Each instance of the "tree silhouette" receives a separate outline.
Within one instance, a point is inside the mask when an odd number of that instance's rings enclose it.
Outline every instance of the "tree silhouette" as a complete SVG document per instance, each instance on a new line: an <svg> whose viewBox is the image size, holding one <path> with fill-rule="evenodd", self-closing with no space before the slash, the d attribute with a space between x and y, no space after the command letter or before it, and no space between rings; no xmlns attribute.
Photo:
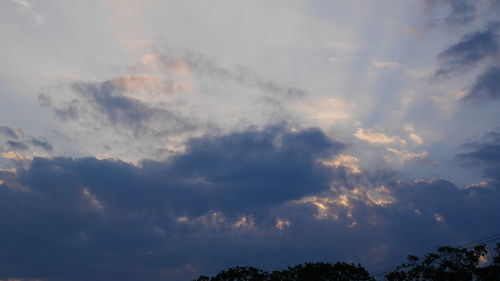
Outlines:
<svg viewBox="0 0 500 281"><path fill-rule="evenodd" d="M252 267L232 267L227 270L219 272L217 275L211 278L205 276L201 276L195 281L266 281L268 277L268 273L262 270Z"/></svg>
<svg viewBox="0 0 500 281"><path fill-rule="evenodd" d="M500 244L497 244L490 262L482 263L488 254L487 248L482 244L471 249L465 249L446 246L437 248L437 253L427 253L422 259L415 256L408 256L408 262L401 265L385 276L385 281L500 281ZM372 281L376 280L361 266L342 262L330 263L318 262L320 263L308 263L296 265L283 270L277 270L270 273L266 271L252 267L233 267L222 271L213 277L201 276L194 281Z"/></svg>
<svg viewBox="0 0 500 281"><path fill-rule="evenodd" d="M356 265L339 262L333 264L321 263L308 263L297 265L281 271L274 271L271 273L251 267L234 267L219 273L213 277L201 276L195 281L373 281L368 272L360 265Z"/></svg>
<svg viewBox="0 0 500 281"><path fill-rule="evenodd" d="M496 254L493 263L487 266L480 267L480 257L486 257L487 251L485 245L479 245L470 250L467 249L455 248L448 246L438 248L436 253L427 253L423 259L413 256L408 256L408 263L398 266L396 270L386 275L385 278L388 281L500 281L499 269L500 265L499 246L495 249Z"/></svg>
<svg viewBox="0 0 500 281"><path fill-rule="evenodd" d="M290 267L286 270L272 272L267 280L272 281L308 281L312 280L325 281L370 281L374 280L366 270L360 265L349 264L342 262L338 262L334 264L319 262L321 263L307 263Z"/></svg>
<svg viewBox="0 0 500 281"><path fill-rule="evenodd" d="M493 263L486 267L478 268L477 271L477 276L478 280L485 281L491 281L489 280L499 281L500 279L500 244L497 244L497 245L494 251L495 251L495 255L493 259Z"/></svg>

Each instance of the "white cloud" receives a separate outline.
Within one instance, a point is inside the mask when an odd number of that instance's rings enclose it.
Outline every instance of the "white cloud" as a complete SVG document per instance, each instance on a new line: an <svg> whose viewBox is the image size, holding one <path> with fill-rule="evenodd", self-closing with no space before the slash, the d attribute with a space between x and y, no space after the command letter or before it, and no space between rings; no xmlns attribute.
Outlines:
<svg viewBox="0 0 500 281"><path fill-rule="evenodd" d="M372 143L379 144L399 144L403 145L406 144L406 141L399 138L400 137L394 136L390 136L372 129L359 128L353 135L359 139Z"/></svg>
<svg viewBox="0 0 500 281"><path fill-rule="evenodd" d="M321 164L332 167L336 168L340 167L344 167L352 173L355 174L359 174L362 172L360 167L359 164L359 159L353 156L345 154L340 154L331 161L321 160Z"/></svg>
<svg viewBox="0 0 500 281"><path fill-rule="evenodd" d="M390 69L390 70L394 69L398 69L401 67L399 62L393 61L374 61L372 64L372 66L378 69Z"/></svg>
<svg viewBox="0 0 500 281"><path fill-rule="evenodd" d="M414 143L418 145L422 145L424 142L423 138L415 133L415 131L414 126L410 124L406 124L404 128L409 134L408 138L414 142Z"/></svg>
<svg viewBox="0 0 500 281"><path fill-rule="evenodd" d="M398 162L403 163L412 160L421 160L428 159L430 153L426 151L422 151L418 153L411 152L394 148L387 148L387 151L391 153L391 154L385 156L386 161L391 162Z"/></svg>
<svg viewBox="0 0 500 281"><path fill-rule="evenodd" d="M410 133L409 137L415 144L419 144L420 145L424 143L423 139L418 135L414 133Z"/></svg>
<svg viewBox="0 0 500 281"><path fill-rule="evenodd" d="M23 161L27 159L27 158L20 154L16 152L10 151L6 151L8 152L4 152L0 155L4 158L19 161Z"/></svg>

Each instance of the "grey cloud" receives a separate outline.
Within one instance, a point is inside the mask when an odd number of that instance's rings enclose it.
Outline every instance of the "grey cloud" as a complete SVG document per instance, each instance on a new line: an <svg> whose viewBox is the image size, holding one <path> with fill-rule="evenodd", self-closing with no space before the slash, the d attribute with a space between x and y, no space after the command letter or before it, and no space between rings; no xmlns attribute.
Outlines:
<svg viewBox="0 0 500 281"><path fill-rule="evenodd" d="M137 137L147 133L164 134L170 134L193 130L196 127L190 119L177 113L161 107L155 107L144 103L140 101L123 95L123 90L116 87L108 81L100 83L82 82L77 82L72 85L73 90L80 94L93 109L109 123L131 129ZM71 107L68 114L79 110ZM161 123L161 128L154 128L157 123Z"/></svg>
<svg viewBox="0 0 500 281"><path fill-rule="evenodd" d="M73 100L62 105L55 106L53 100L49 95L42 93L38 95L38 100L41 107L50 109L53 113L57 119L64 121L77 120L80 116L80 105L78 100Z"/></svg>
<svg viewBox="0 0 500 281"><path fill-rule="evenodd" d="M435 72L435 77L440 77L445 76L466 70L489 58L494 58L499 55L500 47L500 37L499 33L500 29L500 22L491 22L482 30L469 33L463 36L459 42L451 46L441 53L438 58L441 62L441 67Z"/></svg>
<svg viewBox="0 0 500 281"><path fill-rule="evenodd" d="M493 100L496 100L500 98L500 66L491 66L481 74L477 77L475 83L464 98L465 101L474 101L485 102Z"/></svg>
<svg viewBox="0 0 500 281"><path fill-rule="evenodd" d="M186 151L165 162L147 161L138 166L114 160L55 158L35 158L29 167L14 174L0 171L0 223L3 227L0 236L0 278L39 278L53 281L92 280L188 280L202 273L209 274L233 265L249 265L267 268L279 268L308 261L361 261L370 268L392 263L399 264L408 253L421 254L443 243L463 243L500 230L497 225L490 222L500 220L500 189L477 187L462 189L445 180L406 182L400 181L394 172L350 175L345 168L324 167L317 160L334 157L344 146L327 137L318 128L291 132L281 125L260 130L253 129L216 137L204 137L190 140ZM363 193L378 190L391 197L390 203L376 204ZM319 205L297 202L304 197L318 200ZM277 218L289 222L283 229L276 228ZM328 215L317 218L319 211ZM344 185L350 186L348 190L341 190Z"/></svg>
<svg viewBox="0 0 500 281"><path fill-rule="evenodd" d="M48 95L41 93L38 96L38 100L40 104L40 106L44 107L48 107L52 106L52 99Z"/></svg>
<svg viewBox="0 0 500 281"><path fill-rule="evenodd" d="M53 109L54 115L59 119L63 121L78 120L79 116L80 118L80 113L79 104L76 100L75 102L70 102L70 103Z"/></svg>
<svg viewBox="0 0 500 281"><path fill-rule="evenodd" d="M20 129L16 131L9 127L4 126L1 134L2 134L8 137L4 150L19 152L21 155L25 153L30 153L34 151L32 150L36 148L40 148L50 153L53 149L52 145L47 141L42 139L42 138L30 136L29 133L24 132Z"/></svg>
<svg viewBox="0 0 500 281"><path fill-rule="evenodd" d="M448 27L461 27L471 25L480 20L489 19L498 19L498 11L500 11L500 3L496 0L480 0L482 1L474 0L423 0L426 10L437 12L437 17L432 24L437 24L444 25Z"/></svg>
<svg viewBox="0 0 500 281"><path fill-rule="evenodd" d="M35 138L34 138L29 142L33 145L37 147L39 147L47 151L47 152L51 152L53 149L52 145L49 142Z"/></svg>
<svg viewBox="0 0 500 281"><path fill-rule="evenodd" d="M437 6L445 6L448 10L448 14L445 19L445 23L453 25L458 24L464 24L468 23L472 21L476 18L478 14L478 10L477 1L471 0L423 0L427 7L433 8Z"/></svg>
<svg viewBox="0 0 500 281"><path fill-rule="evenodd" d="M0 248L0 278L6 277L6 273L52 280L86 280L99 276L104 280L136 280L140 277L150 280L163 280L154 272L188 263L195 248L186 244L199 245L196 226L176 222L179 216L197 216L208 214L206 223L199 219L198 227L209 227L203 232L210 237L217 234L210 230L211 210L223 211L228 220L236 220L239 213L264 210L276 204L328 188L328 171L315 161L319 157L328 157L342 148L342 144L332 141L318 130L312 129L294 133L276 127L260 131L248 131L225 136L191 140L189 151L167 162L145 162L142 167L111 160L55 158L51 159L35 158L28 169L21 171L17 176L1 176L5 182L0 185L0 221L7 231L0 233ZM20 185L30 191L22 192L15 189ZM211 241L216 245L221 245L215 240ZM49 257L41 258L49 252Z"/></svg>
<svg viewBox="0 0 500 281"><path fill-rule="evenodd" d="M500 217L498 213L499 207L494 205L500 198L500 190L481 186L470 187L465 189L459 188L449 181L443 180L435 180L431 181L418 181L412 184L401 184L392 188L394 195L398 202L395 206L415 213L412 227L411 222L400 230L399 237L412 237L419 242L418 235L425 235L423 229L436 232L430 235L436 235L433 240L448 240L440 243L454 244L449 241L455 239L455 244L462 244L468 240L474 240L473 236L478 237L493 233L497 233L500 229L493 225L487 225L489 221L497 221ZM397 229L388 231L398 233ZM424 220L433 220L433 222L426 221ZM412 235L412 231L417 232Z"/></svg>
<svg viewBox="0 0 500 281"><path fill-rule="evenodd" d="M28 150L29 148L25 143L18 141L13 141L9 140L8 142L7 140L7 144L9 148L10 149L18 151Z"/></svg>
<svg viewBox="0 0 500 281"><path fill-rule="evenodd" d="M143 123L149 121L153 114L152 109L140 102L136 100L120 95L117 89L110 84L105 82L101 83L91 83L79 82L74 84L73 85L73 89L92 102L99 111L111 122L133 127L137 130L139 130Z"/></svg>
<svg viewBox="0 0 500 281"><path fill-rule="evenodd" d="M451 12L449 17L448 17L447 21L453 23L466 23L472 21L476 17L477 13L477 8L475 5L475 1L469 0L447 0L451 8Z"/></svg>
<svg viewBox="0 0 500 281"><path fill-rule="evenodd" d="M233 82L256 88L262 91L287 98L298 98L308 94L306 91L300 88L287 86L259 76L254 73L248 68L240 66L232 68L226 68L221 66L213 59L208 58L204 55L186 50L182 51L167 50L160 55L161 62L168 66L177 63L179 60L187 62L190 68L203 76L206 76L223 81Z"/></svg>
<svg viewBox="0 0 500 281"><path fill-rule="evenodd" d="M493 180L493 185L500 189L500 133L496 132L490 132L484 136L482 140L467 144L466 147L471 151L459 154L457 157L467 165L473 164L472 165L480 169L485 177Z"/></svg>
<svg viewBox="0 0 500 281"><path fill-rule="evenodd" d="M13 129L7 126L0 126L0 134L4 135L5 137L13 139L19 139L19 136L17 132Z"/></svg>

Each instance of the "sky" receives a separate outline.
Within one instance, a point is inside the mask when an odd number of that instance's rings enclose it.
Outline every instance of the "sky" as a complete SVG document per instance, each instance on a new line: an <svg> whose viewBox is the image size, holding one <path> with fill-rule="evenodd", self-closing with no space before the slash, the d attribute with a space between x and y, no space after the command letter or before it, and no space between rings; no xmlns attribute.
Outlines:
<svg viewBox="0 0 500 281"><path fill-rule="evenodd" d="M408 254L423 254L440 245L460 245L500 232L500 5L497 0L420 0L338 1L316 0L235 1L99 0L77 1L47 0L5 0L0 2L0 265L0 281L189 280L236 265L275 269L306 262L358 262L371 271L402 263Z"/></svg>

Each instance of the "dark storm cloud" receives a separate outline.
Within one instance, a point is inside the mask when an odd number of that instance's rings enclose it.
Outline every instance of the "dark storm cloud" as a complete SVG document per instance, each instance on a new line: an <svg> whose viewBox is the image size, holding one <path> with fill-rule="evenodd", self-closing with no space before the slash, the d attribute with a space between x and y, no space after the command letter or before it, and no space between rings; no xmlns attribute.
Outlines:
<svg viewBox="0 0 500 281"><path fill-rule="evenodd" d="M9 149L13 150L18 151L28 150L29 148L25 143L18 141L13 141L9 140L8 142L7 140L7 144L9 148Z"/></svg>
<svg viewBox="0 0 500 281"><path fill-rule="evenodd" d="M500 189L500 133L496 132L490 132L484 136L482 140L480 141L470 143L466 146L470 151L465 153L459 154L458 158L462 160L466 164L470 164L474 167L480 168L485 177L493 180L496 187Z"/></svg>
<svg viewBox="0 0 500 281"><path fill-rule="evenodd" d="M475 83L467 94L464 98L465 101L472 101L487 102L492 100L496 100L500 98L500 66L491 66L484 72L477 77Z"/></svg>
<svg viewBox="0 0 500 281"><path fill-rule="evenodd" d="M462 243L499 230L497 225L490 222L500 220L500 189L477 187L462 189L445 180L406 183L398 180L396 173L349 174L346 169L322 166L318 160L331 158L341 151L343 145L330 139L316 128L292 132L281 125L260 130L251 129L222 136L197 138L190 141L187 150L166 162L144 161L140 167L114 160L55 158L35 158L29 168L14 174L2 171L0 187L0 278L39 278L49 280L188 280L202 273L212 273L228 266L247 265L278 268L307 261L363 261L368 267L390 262L400 263L408 253L420 254L442 243ZM377 190L392 198L384 204L376 203L368 193ZM307 203L305 196L321 205ZM289 223L280 227L278 218ZM342 192L341 186L349 186Z"/></svg>
<svg viewBox="0 0 500 281"><path fill-rule="evenodd" d="M73 90L80 94L93 109L109 123L131 129L137 136L149 133L169 134L193 130L195 127L194 123L188 118L179 114L164 108L152 106L138 100L123 95L123 89L115 86L111 81L100 82L102 83L81 82L77 82L72 85ZM68 114L80 111L70 106ZM161 122L162 128L157 130L152 127Z"/></svg>
<svg viewBox="0 0 500 281"><path fill-rule="evenodd" d="M120 208L129 208L139 203L138 208L146 208L151 201L156 206L164 204L176 209L199 214L211 209L217 209L227 212L241 212L271 205L281 201L296 199L319 190L327 190L330 174L315 161L323 157L330 157L342 148L342 144L331 141L320 130L312 129L297 133L288 133L278 126L261 131L248 131L220 137L209 137L192 140L186 153L177 156L167 163L151 161L144 162L141 169L124 163L91 159L74 160L59 158L49 161L38 159L33 162L29 173L48 174L55 167L64 174L80 175L80 184L94 188L100 198L113 198L114 204L121 204ZM140 186L149 186L144 194ZM61 176L61 181L72 181Z"/></svg>
<svg viewBox="0 0 500 281"><path fill-rule="evenodd" d="M47 152L51 152L53 149L52 145L49 142L35 138L33 138L30 142L31 144L35 146L43 149L47 151Z"/></svg>
<svg viewBox="0 0 500 281"><path fill-rule="evenodd" d="M10 127L6 126L0 126L0 134L1 134L6 137L12 139L19 139L19 135L18 134L15 130Z"/></svg>
<svg viewBox="0 0 500 281"><path fill-rule="evenodd" d="M459 42L451 46L441 53L438 58L441 62L441 67L435 72L435 77L440 77L445 76L469 69L471 67L487 59L493 59L499 57L500 45L500 37L499 33L500 29L500 22L491 22L483 29L469 33L463 36Z"/></svg>
<svg viewBox="0 0 500 281"><path fill-rule="evenodd" d="M208 58L201 54L185 50L181 51L166 50L159 57L162 63L167 66L174 65L180 61L184 61L189 65L190 69L203 76L207 76L222 81L233 82L256 88L266 93L269 93L287 98L298 98L308 94L306 91L300 88L287 86L268 79L266 79L257 75L250 69L246 67L238 66L231 68L222 67L213 59Z"/></svg>
<svg viewBox="0 0 500 281"><path fill-rule="evenodd" d="M162 265L177 266L169 253L175 254L178 247L182 247L196 231L175 222L178 216L199 216L212 210L223 211L229 217L244 212L269 208L274 205L328 188L330 175L326 169L315 161L319 158L332 156L342 148L342 144L332 141L318 130L313 129L292 133L278 126L261 131L248 131L220 137L214 137L192 140L186 153L178 156L168 162L145 162L141 168L123 162L90 158L80 159L58 158L51 159L34 158L29 169L21 171L16 177L2 174L2 179L5 183L0 186L0 222L3 226L0 240L7 243L0 243L0 278L15 276L28 276L46 278L53 280L88 280L89 276L100 276L105 280L117 280L160 279L149 274ZM142 264L131 267L135 260L140 260ZM170 239L178 241L180 245L171 245ZM178 253L181 263L186 254ZM191 252L196 249L183 249Z"/></svg>

